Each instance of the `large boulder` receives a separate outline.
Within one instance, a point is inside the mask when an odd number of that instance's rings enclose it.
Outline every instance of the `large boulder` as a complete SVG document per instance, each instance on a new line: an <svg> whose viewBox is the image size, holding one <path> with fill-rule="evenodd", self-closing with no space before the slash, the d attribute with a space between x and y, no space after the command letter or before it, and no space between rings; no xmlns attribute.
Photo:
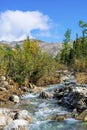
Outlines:
<svg viewBox="0 0 87 130"><path fill-rule="evenodd" d="M29 130L29 125L28 121L22 119L18 119L13 121L10 123L10 124L6 126L3 130Z"/></svg>

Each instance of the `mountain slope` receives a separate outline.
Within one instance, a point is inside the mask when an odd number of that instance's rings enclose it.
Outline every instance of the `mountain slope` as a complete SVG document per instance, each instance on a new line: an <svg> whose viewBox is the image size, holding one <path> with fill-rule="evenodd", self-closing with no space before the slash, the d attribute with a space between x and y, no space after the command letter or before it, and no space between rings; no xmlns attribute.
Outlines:
<svg viewBox="0 0 87 130"><path fill-rule="evenodd" d="M50 54L57 55L57 53L59 53L62 48L62 43L50 43L39 40L36 40L39 46L41 47L42 51ZM23 41L15 41L9 42L5 41L1 41L0 44L6 44L4 45L9 44L9 46L15 47L16 43L18 43L21 47L23 43ZM34 39L31 39L32 42Z"/></svg>
<svg viewBox="0 0 87 130"><path fill-rule="evenodd" d="M62 44L60 43L49 43L41 41L38 41L39 46L41 47L44 52L48 52L50 54L57 55L57 53L59 53L62 48Z"/></svg>

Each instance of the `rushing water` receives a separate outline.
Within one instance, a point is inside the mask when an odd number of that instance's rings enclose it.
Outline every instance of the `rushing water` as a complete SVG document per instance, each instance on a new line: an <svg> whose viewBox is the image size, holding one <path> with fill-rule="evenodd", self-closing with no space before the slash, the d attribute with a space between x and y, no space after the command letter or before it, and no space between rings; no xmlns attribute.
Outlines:
<svg viewBox="0 0 87 130"><path fill-rule="evenodd" d="M19 106L19 108L26 109L30 112L33 119L33 123L29 125L29 130L87 130L87 123L83 123L80 121L78 121L72 118L64 120L64 121L59 122L51 120L50 117L53 115L64 113L67 113L68 112L67 109L60 106L58 104L56 99L42 99L38 98L38 94L34 95L36 94L28 94L22 98L22 102ZM58 87L60 86L58 85L55 85L51 86L45 89L45 91L54 92L52 91Z"/></svg>

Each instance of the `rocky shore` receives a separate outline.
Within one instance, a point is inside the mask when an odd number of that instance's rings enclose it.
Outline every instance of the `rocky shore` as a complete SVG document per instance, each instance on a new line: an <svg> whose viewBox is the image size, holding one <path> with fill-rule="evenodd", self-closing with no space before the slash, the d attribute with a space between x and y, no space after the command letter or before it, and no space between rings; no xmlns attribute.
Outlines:
<svg viewBox="0 0 87 130"><path fill-rule="evenodd" d="M9 105L10 106L21 102L21 95L23 95L26 93L30 93L37 94L38 92L38 97L36 97L43 100L50 99L55 99L57 100L57 104L59 104L59 105L67 108L67 113L61 114L49 115L51 116L47 117L48 119L58 121L62 121L69 118L74 118L77 120L79 120L87 122L87 85L85 84L78 84L75 80L73 75L66 72L64 72L64 76L63 74L61 78L61 83L60 87L57 88L52 90L50 93L50 91L46 92L44 87L37 87L33 84L29 83L28 87L24 86L20 88L17 83L14 83L10 78L6 79L6 77L2 76L0 78L0 106L1 104L0 113L0 129L3 130L13 130L11 129L18 130L28 130L29 128L29 124L33 122L33 120L30 113L26 110L14 109L10 109Z"/></svg>
<svg viewBox="0 0 87 130"><path fill-rule="evenodd" d="M36 93L44 89L41 87L36 87L34 84L30 83L26 86L24 85L25 86L20 86L16 83L10 78L6 78L5 76L0 76L0 106L3 107L8 107L12 105L13 104L21 102L20 101L21 94L22 96L23 94L31 92Z"/></svg>
<svg viewBox="0 0 87 130"><path fill-rule="evenodd" d="M28 111L26 110L22 110L16 109L18 110L3 108L5 109L0 108L0 130L2 129L3 130L13 130L11 129L18 130L28 130L29 125L32 121L32 119Z"/></svg>
<svg viewBox="0 0 87 130"><path fill-rule="evenodd" d="M81 85L71 82L73 83L66 83L64 86L64 87L59 88L55 90L55 92L54 97L58 99L58 103L62 105L66 106L72 109L72 110L76 109L78 111L76 112L81 112L86 109L87 109L87 85Z"/></svg>
<svg viewBox="0 0 87 130"><path fill-rule="evenodd" d="M52 93L44 92L44 91L40 93L39 97L43 99L50 98L55 98L57 99L57 103L62 106L67 108L67 111L69 111L69 113L60 115L61 114L57 115L59 114L53 115L52 114L51 119L54 120L60 121L65 119L68 118L75 118L77 120L87 121L87 84L80 84L76 82L75 78L72 74L68 74L66 71L62 77L61 76L61 81L62 83L60 87L54 90L53 95Z"/></svg>
<svg viewBox="0 0 87 130"><path fill-rule="evenodd" d="M0 130L13 130L11 129L18 130L28 130L29 128L29 124L33 121L31 116L29 112L26 110L14 109L14 107L10 107L16 105L16 104L20 104L21 102L21 96L26 94L27 93L33 93L35 94L45 89L41 87L37 87L33 84L29 83L30 84L26 87L27 86L19 87L18 84L13 81L9 78L5 79L7 78L5 76L1 76L0 79L0 108L1 106L0 111Z"/></svg>

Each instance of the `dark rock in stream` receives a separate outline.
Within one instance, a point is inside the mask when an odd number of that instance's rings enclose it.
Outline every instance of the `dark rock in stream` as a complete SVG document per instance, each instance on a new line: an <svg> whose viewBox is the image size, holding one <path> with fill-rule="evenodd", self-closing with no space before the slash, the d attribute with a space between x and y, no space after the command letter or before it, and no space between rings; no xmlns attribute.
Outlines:
<svg viewBox="0 0 87 130"><path fill-rule="evenodd" d="M65 84L65 87L61 87L57 89L56 90L54 94L54 97L58 99L58 103L67 107L73 110L74 109L78 110L77 111L77 112L81 112L86 109L87 109L87 87L83 87L83 85L81 88L81 85L74 84L74 86L72 83L66 86Z"/></svg>
<svg viewBox="0 0 87 130"><path fill-rule="evenodd" d="M39 98L45 99L50 98L54 95L53 94L43 91L42 91L39 96Z"/></svg>

